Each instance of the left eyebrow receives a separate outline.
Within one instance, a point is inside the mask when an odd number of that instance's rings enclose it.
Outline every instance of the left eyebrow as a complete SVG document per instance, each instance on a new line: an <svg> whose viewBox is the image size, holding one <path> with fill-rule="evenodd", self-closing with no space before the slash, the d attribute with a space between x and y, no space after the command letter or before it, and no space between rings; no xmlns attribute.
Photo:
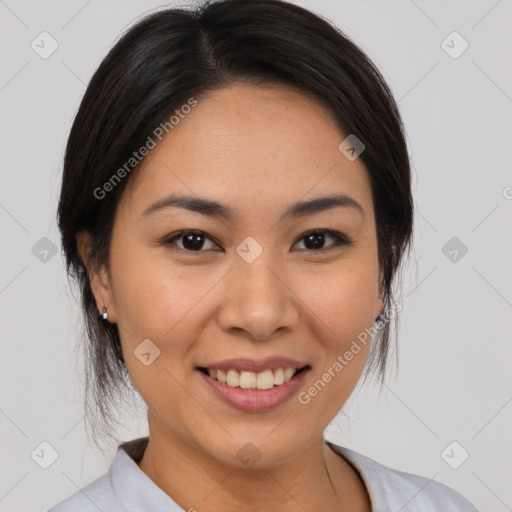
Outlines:
<svg viewBox="0 0 512 512"><path fill-rule="evenodd" d="M353 198L345 194L332 194L334 195L324 197L316 198L308 201L298 202L290 206L280 219L299 217L320 212L337 207L351 208L359 212L364 218L364 211L361 205Z"/></svg>
<svg viewBox="0 0 512 512"><path fill-rule="evenodd" d="M233 210L229 207L218 202L204 198L177 194L171 194L151 204L141 215L146 216L155 213L165 208L174 207L178 207L190 210L205 215L213 217L220 217L230 221L235 216ZM364 211L362 207L355 199L348 195L344 194L334 194L332 195L294 203L285 211L280 220L313 214L337 207L351 208L357 211L364 217Z"/></svg>

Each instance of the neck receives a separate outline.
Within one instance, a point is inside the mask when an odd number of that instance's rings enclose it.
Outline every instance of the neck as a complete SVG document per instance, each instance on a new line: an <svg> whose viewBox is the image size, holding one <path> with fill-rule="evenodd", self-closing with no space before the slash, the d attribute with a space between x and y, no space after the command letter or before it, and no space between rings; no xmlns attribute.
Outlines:
<svg viewBox="0 0 512 512"><path fill-rule="evenodd" d="M316 440L303 451L278 466L263 469L237 468L223 464L200 449L177 438L170 439L159 436L152 436L138 465L146 474L184 510L232 511L236 510L270 512L303 512L307 510L318 510L363 512L370 511L370 502L365 488L359 476L347 461L330 449L324 442L323 437Z"/></svg>

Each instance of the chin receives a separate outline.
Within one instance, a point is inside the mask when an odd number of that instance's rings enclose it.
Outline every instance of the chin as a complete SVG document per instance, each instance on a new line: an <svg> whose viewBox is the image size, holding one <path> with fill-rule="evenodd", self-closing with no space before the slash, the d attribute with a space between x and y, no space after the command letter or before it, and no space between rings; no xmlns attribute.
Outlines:
<svg viewBox="0 0 512 512"><path fill-rule="evenodd" d="M216 442L207 441L203 448L215 460L233 468L242 469L269 469L277 467L294 459L297 455L297 451L300 447L295 440L298 439L305 439L305 435L287 433L287 442L280 439L271 439L272 435L267 433L272 431L265 428L265 433L257 436L248 435L246 431L238 436L234 435L227 439L223 436L222 444L218 439Z"/></svg>

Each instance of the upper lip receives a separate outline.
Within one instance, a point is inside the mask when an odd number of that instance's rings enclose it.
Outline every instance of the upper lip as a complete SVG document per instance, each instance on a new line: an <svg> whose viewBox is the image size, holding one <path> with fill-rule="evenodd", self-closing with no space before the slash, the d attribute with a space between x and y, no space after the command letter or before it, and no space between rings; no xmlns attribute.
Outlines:
<svg viewBox="0 0 512 512"><path fill-rule="evenodd" d="M280 368L295 368L299 369L310 365L306 362L297 360L282 356L270 356L260 359L238 358L234 358L212 363L208 363L198 366L198 368L218 369L227 370L233 369L239 371L246 371L258 373L268 369L274 370Z"/></svg>

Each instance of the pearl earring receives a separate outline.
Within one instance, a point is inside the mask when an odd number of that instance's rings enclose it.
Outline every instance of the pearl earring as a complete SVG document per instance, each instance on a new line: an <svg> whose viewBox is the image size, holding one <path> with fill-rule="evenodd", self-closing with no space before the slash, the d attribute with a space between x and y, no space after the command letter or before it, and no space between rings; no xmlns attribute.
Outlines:
<svg viewBox="0 0 512 512"><path fill-rule="evenodd" d="M103 322L103 324L107 325L110 323L108 319L108 314L107 309L104 305L103 312L99 315L99 319Z"/></svg>

